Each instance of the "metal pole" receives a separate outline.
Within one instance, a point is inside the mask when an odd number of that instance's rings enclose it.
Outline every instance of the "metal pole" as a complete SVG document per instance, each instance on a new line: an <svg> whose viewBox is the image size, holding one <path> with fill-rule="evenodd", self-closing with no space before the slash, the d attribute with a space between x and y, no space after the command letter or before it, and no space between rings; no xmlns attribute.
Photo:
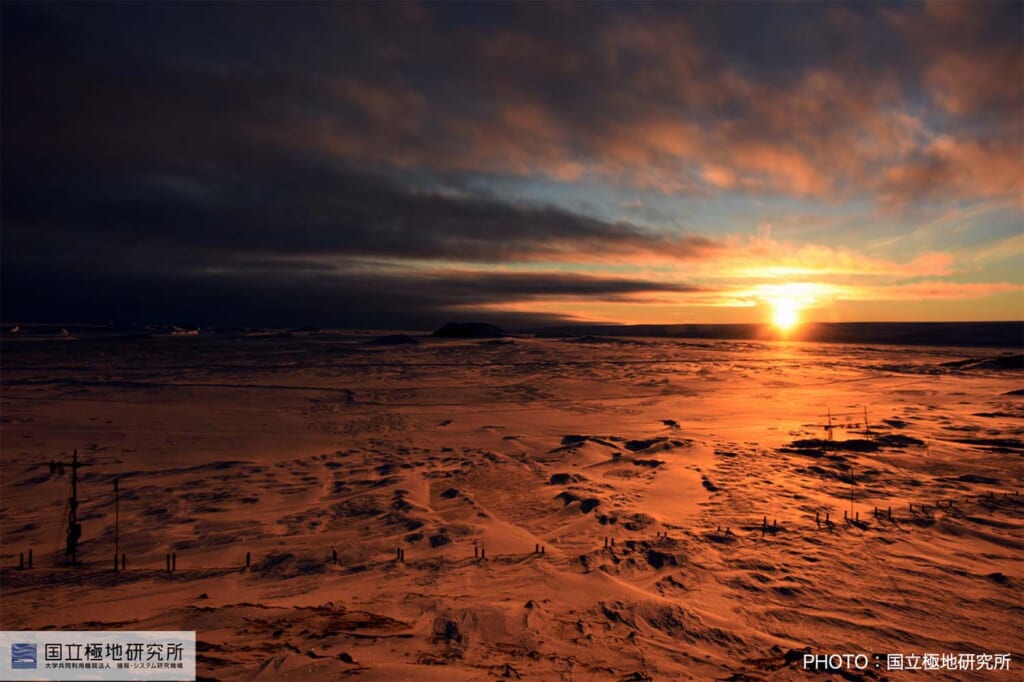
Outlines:
<svg viewBox="0 0 1024 682"><path fill-rule="evenodd" d="M70 510L69 512L68 549L71 556L71 561L72 565L76 565L77 551L77 543L80 533L77 518L77 508L78 504L77 495L78 462L77 449L73 450L71 486L71 497L69 503Z"/></svg>
<svg viewBox="0 0 1024 682"><path fill-rule="evenodd" d="M118 571L119 545L119 479L115 478L113 484L114 484L115 500L115 541L114 564L114 568L115 572Z"/></svg>
<svg viewBox="0 0 1024 682"><path fill-rule="evenodd" d="M852 463L850 466L851 487L850 498L851 502L850 513L851 517L853 516L854 500L854 466Z"/></svg>

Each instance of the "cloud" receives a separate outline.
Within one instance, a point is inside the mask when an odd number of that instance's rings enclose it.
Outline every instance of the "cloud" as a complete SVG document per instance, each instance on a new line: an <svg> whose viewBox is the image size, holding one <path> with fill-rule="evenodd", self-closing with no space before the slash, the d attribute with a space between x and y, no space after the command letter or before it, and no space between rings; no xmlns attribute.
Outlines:
<svg viewBox="0 0 1024 682"><path fill-rule="evenodd" d="M781 278L791 280L825 278L835 281L867 280L880 278L895 279L948 276L957 273L954 255L940 251L927 251L903 261L869 255L847 247L834 247L812 243L795 243L770 237L770 230L759 230L758 236L734 235L723 240L723 246L715 258L692 263L691 271L704 277L743 280L776 280Z"/></svg>
<svg viewBox="0 0 1024 682"><path fill-rule="evenodd" d="M982 3L933 1L924 4L921 12L888 13L888 18L911 46L927 92L934 102L951 115L964 120L999 125L1013 125L1019 132L1021 124L1019 117L1024 106L1024 55L1020 42L1020 27L1024 17L1024 9L1019 2L992 2Z"/></svg>
<svg viewBox="0 0 1024 682"><path fill-rule="evenodd" d="M300 319L303 314L368 325L392 318L427 322L464 307L598 299L626 304L643 299L712 301L755 280L827 278L830 284L867 287L874 280L938 279L956 274L955 258L934 245L905 257L878 257L853 247L661 232L673 219L653 201L621 206L651 227L531 200L532 195L492 197L475 188L508 180L581 192L647 196L642 190L677 195L707 214L708 202L738 195L787 197L805 204L867 199L897 212L924 202L1023 202L1021 3L977 5L744 5L579 5L309 4L3 5L0 41L4 68L0 159L4 314L150 315L159 298L165 314L220 316L218 304L238 318ZM592 268L592 278L564 273L583 264Z"/></svg>
<svg viewBox="0 0 1024 682"><path fill-rule="evenodd" d="M28 256L41 230L50 234L39 246L52 258L65 251L75 259L93 249L108 256L119 253L143 259L147 252L161 262L172 254L201 260L231 258L239 254L304 254L491 262L526 261L571 256L577 260L659 253L682 259L699 257L717 247L713 241L699 236L664 237L625 223L612 223L552 207L503 201L471 194L454 195L407 188L384 176L357 172L327 161L293 155L264 154L253 151L244 166L238 165L228 174L196 167L183 175L158 174L87 176L68 174L26 180L15 177L9 183L10 196L4 204L5 238L19 257Z"/></svg>
<svg viewBox="0 0 1024 682"><path fill-rule="evenodd" d="M930 5L795 8L747 6L741 14L690 6L569 8L523 7L480 16L472 31L451 8L342 5L250 9L241 23L235 7L137 9L125 7L15 8L7 10L8 101L6 140L111 163L129 163L138 156L169 161L237 158L254 139L295 153L332 154L340 161L420 170L536 176L569 181L594 181L696 195L727 191L827 199L873 194L890 203L903 191L914 192L930 177L925 197L975 198L1009 193L1013 173L981 186L926 170L936 138L953 137L998 171L1006 164L996 151L1020 129L1024 102L1024 58L1017 34L1004 26L1021 16L1019 3L986 3L979 9L945 2L939 10ZM190 54L175 45L185 17L202 18L189 33ZM264 28L276 24L304 29L305 41ZM921 95L931 98L948 121L921 112ZM137 29L108 36L105 22ZM759 23L773 27L772 40L750 29ZM28 38L25 23L46 25ZM231 39L219 30L231 23Z"/></svg>
<svg viewBox="0 0 1024 682"><path fill-rule="evenodd" d="M425 272L414 268L360 268L346 262L332 266L271 260L241 262L186 270L145 268L105 272L88 266L5 265L3 273L5 319L38 320L79 319L148 322L185 321L211 326L314 325L377 328L432 328L452 319L485 318L514 328L564 322L569 317L526 311L513 314L501 311L505 305L543 301L642 301L651 296L703 291L699 287L637 279L543 272L500 273L434 269ZM18 296L7 295L17 286Z"/></svg>
<svg viewBox="0 0 1024 682"><path fill-rule="evenodd" d="M514 27L474 37L455 35L462 53L477 56L474 68L448 65L445 79L474 97L474 105L449 111L445 102L431 101L436 135L395 145L390 118L369 116L358 130L335 121L323 137L312 136L309 145L328 144L341 153L407 166L429 166L461 171L536 175L563 180L589 180L696 196L721 191L784 195L832 200L855 195L875 196L888 205L904 200L949 198L970 199L1012 194L1015 177L998 151L1020 128L1024 56L1017 41L986 46L984 36L998 37L999 12L991 12L988 21L967 22L952 47L944 49L938 38L946 34L921 7L905 6L887 26L884 7L877 16L848 14L830 58L802 63L723 61L717 50L743 53L744 46L708 44L694 28L697 16L645 12L614 22L606 15L580 20L591 29L594 43L582 48L557 29L521 32ZM931 185L898 181L933 155L936 141L952 134L977 151L971 160L991 167L1000 179L985 185L958 181L950 174L931 174ZM954 119L969 114L973 123L969 131L921 113L918 94L923 91ZM801 44L796 21L782 29L785 39ZM866 51L870 48L901 60L886 63ZM481 70L511 77L481 80Z"/></svg>
<svg viewBox="0 0 1024 682"><path fill-rule="evenodd" d="M700 236L665 236L625 223L613 223L551 207L497 200L486 196L417 190L381 174L358 172L325 159L253 150L228 173L178 163L172 173L158 166L131 176L100 167L89 173L56 165L46 177L18 175L5 179L2 244L3 314L15 319L66 319L86 314L98 319L187 319L217 324L259 324L263 321L369 326L435 325L457 312L488 311L495 303L557 297L639 301L645 295L694 290L682 284L552 272L503 273L435 265L456 262L488 267L546 261L576 263L670 258L679 262L705 257L720 246ZM519 314L500 318L518 325L562 318Z"/></svg>
<svg viewBox="0 0 1024 682"><path fill-rule="evenodd" d="M938 138L921 150L917 158L889 167L883 176L880 188L881 200L888 205L902 205L921 198L939 199L948 194L978 198L1013 198L1024 208L1024 142L1011 140L998 142L956 138L944 136Z"/></svg>
<svg viewBox="0 0 1024 682"><path fill-rule="evenodd" d="M532 300L543 298L599 298L606 301L635 300L636 295L659 293L690 293L708 291L703 287L682 283L602 276L591 276L572 273L534 272L461 272L441 271L422 276L422 280L441 284L439 288L460 300L458 304Z"/></svg>
<svg viewBox="0 0 1024 682"><path fill-rule="evenodd" d="M928 281L914 282L874 289L848 295L847 300L857 300L894 301L930 299L952 300L981 298L1001 293L1024 291L1024 285L1007 282L963 282L930 280Z"/></svg>

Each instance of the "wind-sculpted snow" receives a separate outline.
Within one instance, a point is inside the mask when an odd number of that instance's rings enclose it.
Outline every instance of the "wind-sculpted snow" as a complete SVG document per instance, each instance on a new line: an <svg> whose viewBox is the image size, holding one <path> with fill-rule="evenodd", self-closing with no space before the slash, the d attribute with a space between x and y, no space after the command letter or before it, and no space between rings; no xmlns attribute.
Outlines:
<svg viewBox="0 0 1024 682"><path fill-rule="evenodd" d="M2 379L2 624L5 629L195 629L200 643L199 674L210 680L334 679L354 673L367 680L550 679L805 679L804 653L1013 653L1015 666L1024 647L1019 622L1024 526L1020 460L1024 431L1020 374L1005 354L931 347L909 355L905 348L660 339L516 338L495 343L416 336L416 343L365 343L384 336L374 334L92 342L5 342ZM49 467L74 449L82 460L80 567L59 565L69 476ZM119 544L127 570L114 572L113 479L119 479ZM991 674L958 672L939 679L1000 679ZM30 548L34 567L16 568Z"/></svg>

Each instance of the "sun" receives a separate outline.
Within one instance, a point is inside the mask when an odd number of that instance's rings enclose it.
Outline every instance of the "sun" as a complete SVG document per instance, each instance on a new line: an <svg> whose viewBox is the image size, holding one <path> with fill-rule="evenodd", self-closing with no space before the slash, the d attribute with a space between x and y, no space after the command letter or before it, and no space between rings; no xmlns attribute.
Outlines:
<svg viewBox="0 0 1024 682"><path fill-rule="evenodd" d="M793 329L800 321L800 317L799 313L801 306L797 300L790 298L778 298L770 301L773 308L772 319L773 325L786 334Z"/></svg>
<svg viewBox="0 0 1024 682"><path fill-rule="evenodd" d="M750 289L750 299L763 306L770 312L768 318L779 336L789 338L804 322L803 318L807 311L814 309L822 299L831 296L831 289L826 285L810 282L762 283Z"/></svg>

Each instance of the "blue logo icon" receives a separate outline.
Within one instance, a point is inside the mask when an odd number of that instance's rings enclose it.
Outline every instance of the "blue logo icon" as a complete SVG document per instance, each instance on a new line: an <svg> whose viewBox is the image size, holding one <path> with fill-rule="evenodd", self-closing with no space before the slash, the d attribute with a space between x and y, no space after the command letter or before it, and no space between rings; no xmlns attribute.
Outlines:
<svg viewBox="0 0 1024 682"><path fill-rule="evenodd" d="M37 669L37 645L34 643L12 643L11 654L11 665L12 669Z"/></svg>

